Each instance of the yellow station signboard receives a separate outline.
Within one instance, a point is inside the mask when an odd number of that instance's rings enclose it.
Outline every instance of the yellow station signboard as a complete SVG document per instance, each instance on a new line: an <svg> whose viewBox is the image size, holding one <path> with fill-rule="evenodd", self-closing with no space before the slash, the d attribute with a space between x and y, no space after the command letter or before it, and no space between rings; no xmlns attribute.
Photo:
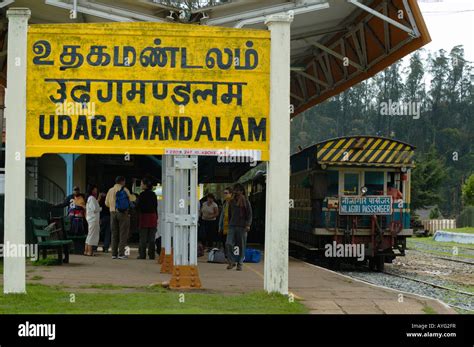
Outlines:
<svg viewBox="0 0 474 347"><path fill-rule="evenodd" d="M270 45L269 32L262 30L247 30L189 25L150 23L104 23L100 24L77 24L31 25L28 30L27 104L27 156L40 156L45 153L162 154L233 155L248 154L258 160L268 160L269 131Z"/></svg>

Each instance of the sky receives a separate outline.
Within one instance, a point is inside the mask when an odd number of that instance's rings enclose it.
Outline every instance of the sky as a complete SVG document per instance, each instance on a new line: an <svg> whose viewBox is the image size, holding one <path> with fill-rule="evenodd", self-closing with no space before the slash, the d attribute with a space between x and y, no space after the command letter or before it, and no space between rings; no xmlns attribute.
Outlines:
<svg viewBox="0 0 474 347"><path fill-rule="evenodd" d="M453 46L460 44L464 44L465 54L465 59L474 63L474 0L417 0L432 39L432 42L423 47L428 50L435 51L443 49L449 52Z"/></svg>

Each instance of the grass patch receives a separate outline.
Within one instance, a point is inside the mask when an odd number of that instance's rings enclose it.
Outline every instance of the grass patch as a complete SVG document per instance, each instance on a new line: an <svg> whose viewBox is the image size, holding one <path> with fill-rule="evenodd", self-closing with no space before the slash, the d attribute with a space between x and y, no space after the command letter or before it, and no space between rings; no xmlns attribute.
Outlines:
<svg viewBox="0 0 474 347"><path fill-rule="evenodd" d="M289 302L288 297L278 294L268 294L262 291L236 295L228 295L187 292L183 293L171 291L155 287L143 288L143 291L130 293L74 293L74 288L66 292L62 286L49 286L38 284L27 284L27 294L18 294L0 295L0 312L8 314L155 314L293 314L308 313L308 309L297 300ZM75 295L75 302L71 302L71 294Z"/></svg>
<svg viewBox="0 0 474 347"><path fill-rule="evenodd" d="M408 245L416 245L416 243L422 243L439 247L451 248L456 246L457 247L461 249L464 248L470 249L474 250L474 244L466 244L454 242L440 242L436 241L431 237L427 236L429 237L421 237L407 238L407 241Z"/></svg>
<svg viewBox="0 0 474 347"><path fill-rule="evenodd" d="M454 308L453 308L457 313L462 314L472 314L470 315L474 314L474 311L461 309L456 307Z"/></svg>
<svg viewBox="0 0 474 347"><path fill-rule="evenodd" d="M82 285L78 288L82 288L84 289L88 288L97 289L104 289L111 290L122 289L131 288L135 288L137 287L129 286L125 286L109 284L93 284L89 285Z"/></svg>
<svg viewBox="0 0 474 347"><path fill-rule="evenodd" d="M38 275L36 275L30 278L32 279L29 280L41 280L45 277Z"/></svg>
<svg viewBox="0 0 474 347"><path fill-rule="evenodd" d="M427 305L424 305L423 309L422 309L425 314L437 314L437 312L431 307Z"/></svg>
<svg viewBox="0 0 474 347"><path fill-rule="evenodd" d="M48 257L44 259L39 259L36 261L30 261L29 260L28 265L37 266L46 266L59 265L58 262L57 258L49 257Z"/></svg>
<svg viewBox="0 0 474 347"><path fill-rule="evenodd" d="M465 233L474 234L474 227L462 227L464 228L447 229L447 231L454 232Z"/></svg>
<svg viewBox="0 0 474 347"><path fill-rule="evenodd" d="M450 286L454 289L461 290L469 293L473 293L474 295L474 286L472 285L460 284L459 283L457 287L454 287Z"/></svg>

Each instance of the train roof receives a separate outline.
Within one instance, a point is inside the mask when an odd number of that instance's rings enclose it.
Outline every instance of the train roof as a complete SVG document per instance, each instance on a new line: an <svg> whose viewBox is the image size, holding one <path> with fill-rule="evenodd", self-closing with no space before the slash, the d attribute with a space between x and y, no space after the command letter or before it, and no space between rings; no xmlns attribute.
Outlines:
<svg viewBox="0 0 474 347"><path fill-rule="evenodd" d="M414 161L413 159L415 147L407 143L393 139L376 136L359 135L357 136L348 136L329 139L310 146L291 156L292 166L292 172L296 171L303 166L310 167L312 162L316 160L318 165L335 166L398 167L414 167Z"/></svg>

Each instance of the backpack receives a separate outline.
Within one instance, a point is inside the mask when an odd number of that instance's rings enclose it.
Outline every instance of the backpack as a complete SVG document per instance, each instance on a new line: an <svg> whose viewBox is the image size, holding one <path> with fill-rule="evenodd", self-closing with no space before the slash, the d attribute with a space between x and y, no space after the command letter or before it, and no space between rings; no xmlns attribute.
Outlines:
<svg viewBox="0 0 474 347"><path fill-rule="evenodd" d="M127 193L124 189L124 187L123 187L116 193L116 197L115 206L116 210L120 212L126 212L130 207L130 203L129 198Z"/></svg>
<svg viewBox="0 0 474 347"><path fill-rule="evenodd" d="M259 250L250 248L247 248L245 252L245 255L244 262L253 263L259 263L261 259L261 253Z"/></svg>
<svg viewBox="0 0 474 347"><path fill-rule="evenodd" d="M214 248L209 252L208 257L208 262L213 263L226 263L225 255L224 251L217 248Z"/></svg>

